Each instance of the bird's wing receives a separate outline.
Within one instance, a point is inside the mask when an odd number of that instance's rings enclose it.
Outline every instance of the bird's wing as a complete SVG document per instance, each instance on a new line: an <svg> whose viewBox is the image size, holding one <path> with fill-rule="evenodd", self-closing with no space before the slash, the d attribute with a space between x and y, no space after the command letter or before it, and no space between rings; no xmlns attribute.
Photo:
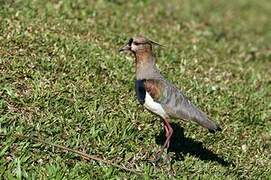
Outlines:
<svg viewBox="0 0 271 180"><path fill-rule="evenodd" d="M164 108L168 115L173 117L185 119L185 120L189 120L189 116L188 114L184 112L180 112L181 108L180 107L181 104L186 102L187 100L183 94L176 88L171 84L165 80L163 79L149 79L144 81L144 85L146 92L148 92L155 102L161 104L163 108Z"/></svg>
<svg viewBox="0 0 271 180"><path fill-rule="evenodd" d="M167 81L163 79L144 79L146 80L141 80L140 84L141 90L145 91L145 93L141 93L141 94L145 94L143 98L141 95L141 98L143 103L141 104L144 104L146 98L147 92L155 103L157 103L162 106L163 110L165 111L167 115L175 118L179 118L185 120L189 120L194 121L207 128L211 130L214 129L214 130L218 128L216 124L208 119L208 117L190 101L189 101L187 97L173 85ZM139 95L137 92L137 96L139 97Z"/></svg>

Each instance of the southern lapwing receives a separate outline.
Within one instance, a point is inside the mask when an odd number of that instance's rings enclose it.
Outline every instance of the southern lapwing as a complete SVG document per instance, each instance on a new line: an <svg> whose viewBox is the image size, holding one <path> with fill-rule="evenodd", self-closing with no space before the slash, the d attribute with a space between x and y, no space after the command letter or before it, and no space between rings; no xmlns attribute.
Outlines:
<svg viewBox="0 0 271 180"><path fill-rule="evenodd" d="M157 68L155 62L155 58L152 49L152 45L159 45L159 44L144 37L140 36L139 37L131 38L128 43L118 51L129 51L133 54L135 59L136 75L135 87L136 93L137 98L140 103L150 111L160 116L163 120L165 132L166 139L162 148L157 154L156 158L153 161L159 160L164 149L169 147L171 137L173 133L173 130L169 122L169 118L173 118L180 119L188 121L193 121L208 129L211 132L220 131L221 129L216 123L212 121L199 109L195 105L189 101L185 95L172 84L163 77Z"/></svg>

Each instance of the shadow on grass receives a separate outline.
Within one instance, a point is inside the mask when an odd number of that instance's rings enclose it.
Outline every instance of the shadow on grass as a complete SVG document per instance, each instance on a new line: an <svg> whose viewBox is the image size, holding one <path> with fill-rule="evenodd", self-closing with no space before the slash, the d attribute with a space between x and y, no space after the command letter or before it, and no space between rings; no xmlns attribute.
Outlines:
<svg viewBox="0 0 271 180"><path fill-rule="evenodd" d="M175 152L175 156L176 155L174 159L179 160L184 160L184 155L189 154L198 158L202 160L213 161L214 161L224 166L235 165L231 162L229 162L220 157L216 154L206 148L202 145L202 142L194 140L195 139L185 137L184 134L184 128L180 127L177 123L171 123L171 127L173 128L173 133L170 145L168 152ZM157 137L156 135L156 143L160 145L164 144L165 138L164 132L163 129Z"/></svg>

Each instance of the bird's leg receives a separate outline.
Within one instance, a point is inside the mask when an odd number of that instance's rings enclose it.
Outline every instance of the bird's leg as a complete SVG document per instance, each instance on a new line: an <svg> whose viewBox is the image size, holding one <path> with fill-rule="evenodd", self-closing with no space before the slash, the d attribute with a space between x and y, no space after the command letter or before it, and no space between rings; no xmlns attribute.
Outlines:
<svg viewBox="0 0 271 180"><path fill-rule="evenodd" d="M166 128L167 129L166 134L166 140L163 146L163 148L164 148L168 149L170 145L170 140L173 133L173 130L168 120L169 119L164 119L164 125Z"/></svg>
<svg viewBox="0 0 271 180"><path fill-rule="evenodd" d="M170 143L170 139L173 133L173 129L171 127L167 118L163 119L163 121L165 130L166 142L165 140L164 144L161 149L157 154L154 160L149 160L152 162L156 162L161 158L162 152L163 154L165 147L166 149L169 148Z"/></svg>
<svg viewBox="0 0 271 180"><path fill-rule="evenodd" d="M166 118L164 121L165 127L167 127L166 140L164 144L164 149L165 147L168 151L169 146L170 148L170 143L173 132L173 130L169 123L169 122ZM167 160L169 160L170 159L167 153Z"/></svg>

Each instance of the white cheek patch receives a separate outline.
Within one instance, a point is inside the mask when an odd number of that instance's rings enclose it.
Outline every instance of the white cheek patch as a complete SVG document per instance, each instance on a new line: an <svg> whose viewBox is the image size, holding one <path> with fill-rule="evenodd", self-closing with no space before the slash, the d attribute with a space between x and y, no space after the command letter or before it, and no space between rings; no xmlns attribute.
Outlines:
<svg viewBox="0 0 271 180"><path fill-rule="evenodd" d="M148 92L146 92L145 101L144 105L147 109L160 116L163 118L167 117L166 116L166 113L162 106L158 103L155 102L152 98Z"/></svg>

